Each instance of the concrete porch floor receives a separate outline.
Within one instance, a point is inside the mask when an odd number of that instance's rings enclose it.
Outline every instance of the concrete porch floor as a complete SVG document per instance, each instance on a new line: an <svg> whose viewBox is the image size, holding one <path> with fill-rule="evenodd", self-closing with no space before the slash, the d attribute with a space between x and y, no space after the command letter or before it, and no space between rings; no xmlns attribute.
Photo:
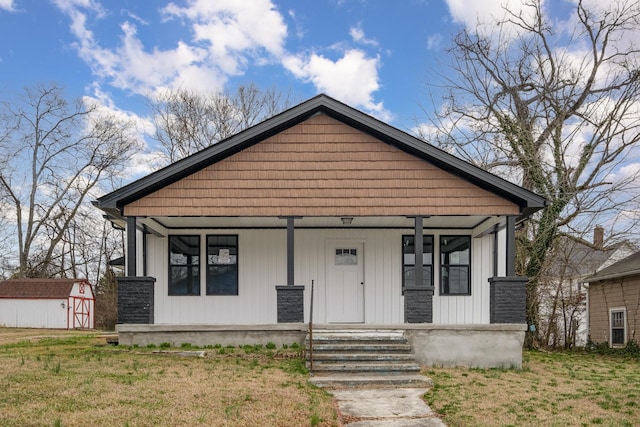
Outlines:
<svg viewBox="0 0 640 427"><path fill-rule="evenodd" d="M526 326L522 324L471 324L451 325L429 324L313 324L313 330L332 330L387 331L403 331L411 346L417 362L423 366L464 366L482 368L503 367L519 369L522 365L522 348ZM116 328L120 344L145 346L149 344L159 345L165 342L178 347L185 343L198 346L215 345L232 346L274 343L278 347L295 343L303 347L309 328L308 323L280 323L274 324L234 325L148 324L119 324Z"/></svg>

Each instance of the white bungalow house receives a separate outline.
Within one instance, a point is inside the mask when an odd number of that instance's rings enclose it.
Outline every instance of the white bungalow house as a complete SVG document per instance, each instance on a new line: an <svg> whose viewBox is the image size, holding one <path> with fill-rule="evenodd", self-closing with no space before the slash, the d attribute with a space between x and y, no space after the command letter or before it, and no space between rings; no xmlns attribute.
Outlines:
<svg viewBox="0 0 640 427"><path fill-rule="evenodd" d="M546 205L544 199L376 119L322 94L98 199L94 204L127 230L126 276L119 283L119 332L121 342L144 344L151 342L229 343L303 341L309 321L324 327L399 328L408 331L420 362L477 365L520 365L525 326L525 278L514 277L515 225Z"/></svg>

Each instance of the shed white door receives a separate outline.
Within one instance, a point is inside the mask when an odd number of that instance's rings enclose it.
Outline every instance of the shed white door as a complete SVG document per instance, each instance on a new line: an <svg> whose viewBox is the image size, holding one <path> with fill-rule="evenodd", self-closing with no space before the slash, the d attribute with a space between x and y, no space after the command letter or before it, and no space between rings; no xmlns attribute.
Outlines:
<svg viewBox="0 0 640 427"><path fill-rule="evenodd" d="M72 328L79 328L88 329L93 327L90 320L92 315L91 310L90 304L91 300L85 298L71 297L73 310L73 323Z"/></svg>
<svg viewBox="0 0 640 427"><path fill-rule="evenodd" d="M341 241L339 242L328 242L327 247L327 299L327 320L331 323L364 323L364 242Z"/></svg>

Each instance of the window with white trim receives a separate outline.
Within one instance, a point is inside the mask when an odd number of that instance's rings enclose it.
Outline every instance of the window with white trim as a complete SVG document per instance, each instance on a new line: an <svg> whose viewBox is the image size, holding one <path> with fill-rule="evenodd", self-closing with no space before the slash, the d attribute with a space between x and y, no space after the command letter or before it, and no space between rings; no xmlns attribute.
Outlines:
<svg viewBox="0 0 640 427"><path fill-rule="evenodd" d="M626 343L626 308L617 308L615 309L610 309L610 340L611 346L624 346Z"/></svg>

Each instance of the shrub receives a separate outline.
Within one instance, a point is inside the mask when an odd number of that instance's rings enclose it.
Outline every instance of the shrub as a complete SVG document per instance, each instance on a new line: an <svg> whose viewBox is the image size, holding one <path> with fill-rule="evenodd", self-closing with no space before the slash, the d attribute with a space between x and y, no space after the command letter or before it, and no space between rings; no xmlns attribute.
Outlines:
<svg viewBox="0 0 640 427"><path fill-rule="evenodd" d="M591 341L587 342L585 347L585 351L596 354L605 355L622 355L636 357L640 357L640 346L637 341L633 340L629 340L625 346L626 347L618 348L613 348L608 345L608 343L595 343Z"/></svg>

